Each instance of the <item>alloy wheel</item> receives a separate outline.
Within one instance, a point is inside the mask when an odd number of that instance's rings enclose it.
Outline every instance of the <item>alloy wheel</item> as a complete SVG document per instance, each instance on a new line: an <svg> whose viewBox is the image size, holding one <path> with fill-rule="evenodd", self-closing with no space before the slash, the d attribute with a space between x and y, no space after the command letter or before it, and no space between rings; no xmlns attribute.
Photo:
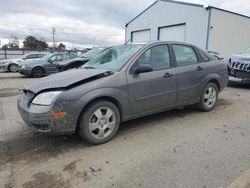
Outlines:
<svg viewBox="0 0 250 188"><path fill-rule="evenodd" d="M113 131L115 127L117 119L116 121L116 119L115 114L112 109L111 109L107 107L100 107L102 108L98 108L91 116L89 120L89 129L90 133L94 138L99 139L103 139L109 136Z"/></svg>
<svg viewBox="0 0 250 188"><path fill-rule="evenodd" d="M217 95L216 91L214 87L211 87L207 88L207 89L204 95L204 99L202 100L204 100L204 104L209 108L213 107L215 105L216 101Z"/></svg>

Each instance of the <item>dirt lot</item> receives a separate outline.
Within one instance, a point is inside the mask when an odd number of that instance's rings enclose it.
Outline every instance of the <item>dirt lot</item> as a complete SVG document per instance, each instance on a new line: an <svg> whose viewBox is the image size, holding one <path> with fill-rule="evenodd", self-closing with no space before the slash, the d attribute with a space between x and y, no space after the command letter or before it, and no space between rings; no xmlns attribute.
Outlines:
<svg viewBox="0 0 250 188"><path fill-rule="evenodd" d="M241 87L231 86L225 89L220 95L220 99L217 108L212 112L206 113L200 112L190 107L183 110L175 110L135 120L122 124L117 136L111 142L98 146L87 146L76 136L72 135L62 136L45 135L35 133L23 123L17 111L16 102L19 94L16 89L36 82L37 79L23 77L18 74L0 73L0 187L22 187L26 188L37 187L132 187L213 188L226 187L245 171L250 168L250 87Z"/></svg>

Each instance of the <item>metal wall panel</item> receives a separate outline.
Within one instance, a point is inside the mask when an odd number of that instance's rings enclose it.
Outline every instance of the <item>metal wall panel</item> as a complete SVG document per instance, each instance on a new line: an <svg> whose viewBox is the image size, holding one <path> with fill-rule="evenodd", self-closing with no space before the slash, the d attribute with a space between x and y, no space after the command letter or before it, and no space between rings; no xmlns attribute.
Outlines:
<svg viewBox="0 0 250 188"><path fill-rule="evenodd" d="M246 49L250 47L250 19L236 14L216 9L213 8L211 14L211 21L209 34L208 49L210 50L217 51L224 55L228 57L235 53L241 52Z"/></svg>
<svg viewBox="0 0 250 188"><path fill-rule="evenodd" d="M195 6L163 1L159 1L156 3L140 15L127 25L126 32L126 40L131 39L131 32L139 30L151 29L151 40L156 40L159 38L159 34L158 30L163 27L171 25L186 23L185 36L185 42L191 43L196 45L204 49L205 49L206 45L206 41L208 20L208 10L202 7Z"/></svg>

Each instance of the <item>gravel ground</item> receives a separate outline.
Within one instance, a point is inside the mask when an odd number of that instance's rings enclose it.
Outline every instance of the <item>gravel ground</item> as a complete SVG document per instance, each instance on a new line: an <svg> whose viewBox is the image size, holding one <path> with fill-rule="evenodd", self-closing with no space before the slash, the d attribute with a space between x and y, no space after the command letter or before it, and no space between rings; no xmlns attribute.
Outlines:
<svg viewBox="0 0 250 188"><path fill-rule="evenodd" d="M17 111L16 102L19 94L17 90L23 86L35 83L38 80L21 76L17 73L6 73L0 72L0 187L22 187L26 188L37 187L125 187L155 187L188 188L213 188L226 187L245 171L250 168L250 91L250 87L242 86L229 86L220 95L218 105L214 111L206 113L198 111L194 108L188 107L182 110L174 110L123 123L116 137L108 143L98 146L87 146L76 135L63 135L59 136L40 134L35 133L23 123Z"/></svg>

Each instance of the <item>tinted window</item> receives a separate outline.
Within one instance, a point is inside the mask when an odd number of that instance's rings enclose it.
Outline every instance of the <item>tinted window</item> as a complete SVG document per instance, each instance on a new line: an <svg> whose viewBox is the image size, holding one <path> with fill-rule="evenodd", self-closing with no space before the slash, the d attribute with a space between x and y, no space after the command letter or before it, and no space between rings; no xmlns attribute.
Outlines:
<svg viewBox="0 0 250 188"><path fill-rule="evenodd" d="M65 54L65 60L70 59L77 57L75 54Z"/></svg>
<svg viewBox="0 0 250 188"><path fill-rule="evenodd" d="M50 59L50 61L54 62L58 61L62 61L63 59L63 54L59 54L52 56Z"/></svg>
<svg viewBox="0 0 250 188"><path fill-rule="evenodd" d="M146 64L152 66L154 70L158 70L170 68L170 57L168 47L167 45L161 45L153 47L148 50L137 60L136 65L139 66L139 65Z"/></svg>
<svg viewBox="0 0 250 188"><path fill-rule="evenodd" d="M37 54L37 58L41 58L46 55L44 54Z"/></svg>
<svg viewBox="0 0 250 188"><path fill-rule="evenodd" d="M27 55L26 58L27 59L32 59L37 58L36 54L29 54L31 55Z"/></svg>
<svg viewBox="0 0 250 188"><path fill-rule="evenodd" d="M198 63L197 55L196 54L192 47L188 46L180 45L173 45L173 49L175 54L177 65L178 66L183 66L187 65L194 64Z"/></svg>

